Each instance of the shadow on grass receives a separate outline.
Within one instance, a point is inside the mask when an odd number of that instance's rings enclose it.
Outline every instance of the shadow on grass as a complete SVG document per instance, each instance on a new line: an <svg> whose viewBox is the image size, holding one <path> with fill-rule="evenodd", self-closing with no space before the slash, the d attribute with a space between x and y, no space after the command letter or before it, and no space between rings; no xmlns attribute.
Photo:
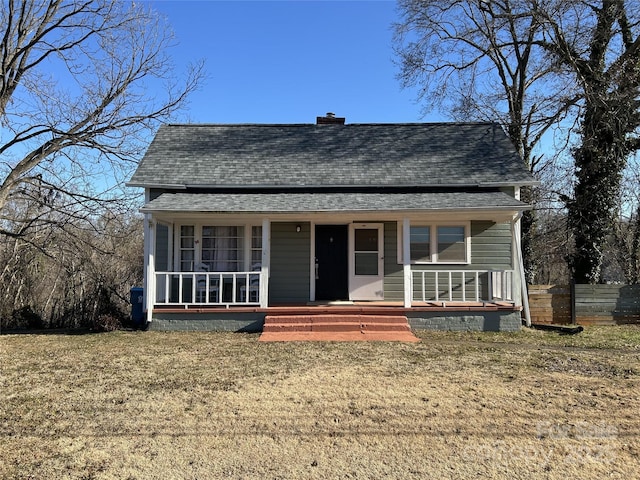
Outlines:
<svg viewBox="0 0 640 480"><path fill-rule="evenodd" d="M0 329L0 335L65 335L70 336L93 335L97 335L110 332L106 331L102 331L96 330L86 327L80 328L61 328L39 329L27 329L23 328L17 329ZM122 328L117 330L127 332L140 331L140 329L126 328Z"/></svg>

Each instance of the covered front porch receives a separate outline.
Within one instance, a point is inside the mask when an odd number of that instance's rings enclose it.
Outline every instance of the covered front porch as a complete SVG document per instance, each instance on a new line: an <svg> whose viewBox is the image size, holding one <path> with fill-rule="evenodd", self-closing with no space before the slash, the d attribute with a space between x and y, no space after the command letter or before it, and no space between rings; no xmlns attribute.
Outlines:
<svg viewBox="0 0 640 480"><path fill-rule="evenodd" d="M488 318L493 325L498 317L511 316L513 325L520 324L522 278L517 267L516 242L517 218L511 213L487 212L477 220L465 212L400 215L396 213L361 213L353 221L353 214L309 214L306 218L290 215L269 216L204 214L177 215L154 212L147 214L145 304L148 324L153 328L215 329L252 330L262 328L266 317L281 314L278 309L291 309L294 315L374 315L381 310L386 315L406 315L413 328L437 324L439 328L466 328L465 324L482 326Z"/></svg>

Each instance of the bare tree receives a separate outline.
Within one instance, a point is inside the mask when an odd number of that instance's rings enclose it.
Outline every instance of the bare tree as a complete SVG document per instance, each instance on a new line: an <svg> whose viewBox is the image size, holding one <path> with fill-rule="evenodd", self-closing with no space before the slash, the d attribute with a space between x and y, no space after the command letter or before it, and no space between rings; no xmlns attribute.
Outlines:
<svg viewBox="0 0 640 480"><path fill-rule="evenodd" d="M0 325L25 325L74 326L91 324L100 314L125 313L128 288L139 282L142 262L140 219L132 213L132 195L122 189L159 123L171 119L203 80L203 64L196 63L177 76L169 54L172 41L171 29L157 13L132 1L106 0L6 0L0 3L0 265Z"/></svg>
<svg viewBox="0 0 640 480"><path fill-rule="evenodd" d="M616 262L625 282L631 284L640 284L640 162L637 155L632 157L624 174L621 189L620 201L616 209L619 213L614 222L614 227L612 231L612 251L616 258Z"/></svg>
<svg viewBox="0 0 640 480"><path fill-rule="evenodd" d="M143 264L142 251L142 217L133 213L118 214L106 212L101 216L91 221L75 220L63 228L44 228L38 231L39 239L33 231L22 237L0 236L0 286L0 328L41 327L93 327L102 318L114 320L118 323L125 321L129 311L128 294L131 286L141 284Z"/></svg>
<svg viewBox="0 0 640 480"><path fill-rule="evenodd" d="M488 120L501 122L522 157L526 167L535 174L544 164L544 157L536 151L549 129L561 122L579 98L564 77L558 73L557 66L550 62L536 42L544 33L538 20L531 15L528 3L523 0L401 0L399 6L402 18L395 26L395 45L401 67L400 78L404 86L421 85L420 97L428 109L439 108L457 120ZM538 256L535 252L535 212L526 212L522 220L524 264L528 283L533 283L538 269ZM527 202L536 203L536 192L530 188L523 188L522 199Z"/></svg>
<svg viewBox="0 0 640 480"><path fill-rule="evenodd" d="M131 2L112 0L8 0L0 4L0 142L0 234L20 237L53 221L62 221L59 215L49 215L52 211L86 219L96 207L119 197L118 186L138 159L152 129L175 113L202 79L202 64L193 65L182 79L175 78L167 49L171 43L170 29L158 14ZM42 207L34 212L34 202Z"/></svg>
<svg viewBox="0 0 640 480"><path fill-rule="evenodd" d="M638 98L640 90L640 4L621 0L598 0L591 2L575 0L553 0L543 1L531 0L532 13L544 28L545 36L537 43L550 53L551 60L572 77L580 92L581 102L579 142L573 153L576 179L573 196L564 199L567 205L569 225L573 232L575 247L570 263L574 279L579 283L598 283L604 280L602 268L607 241L619 211L622 178L630 156L640 148L640 140L637 134L640 126L640 112Z"/></svg>

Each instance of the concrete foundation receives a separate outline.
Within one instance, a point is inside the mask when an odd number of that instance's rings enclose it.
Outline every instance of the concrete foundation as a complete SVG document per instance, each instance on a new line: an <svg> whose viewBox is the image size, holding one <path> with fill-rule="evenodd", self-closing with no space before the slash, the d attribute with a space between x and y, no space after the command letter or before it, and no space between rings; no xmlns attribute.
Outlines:
<svg viewBox="0 0 640 480"><path fill-rule="evenodd" d="M520 311L453 311L449 312L437 311L406 311L402 313L408 318L410 327L414 330L467 331L518 331L522 324ZM244 332L262 332L264 326L265 312L187 312L154 313L153 320L148 326L149 330L164 331L221 331Z"/></svg>

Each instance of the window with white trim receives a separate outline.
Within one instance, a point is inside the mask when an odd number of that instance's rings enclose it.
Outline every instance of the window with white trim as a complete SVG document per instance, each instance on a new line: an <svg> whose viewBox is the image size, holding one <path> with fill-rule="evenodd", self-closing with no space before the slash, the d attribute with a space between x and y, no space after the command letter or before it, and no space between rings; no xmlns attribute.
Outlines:
<svg viewBox="0 0 640 480"><path fill-rule="evenodd" d="M182 225L180 229L179 256L180 266L180 271L193 271L195 263L195 227L191 225Z"/></svg>
<svg viewBox="0 0 640 480"><path fill-rule="evenodd" d="M431 226L412 226L410 230L410 258L412 263L423 262L431 262Z"/></svg>
<svg viewBox="0 0 640 480"><path fill-rule="evenodd" d="M436 226L437 234L437 262L466 262L465 226Z"/></svg>
<svg viewBox="0 0 640 480"><path fill-rule="evenodd" d="M244 227L240 226L202 226L202 246L201 255L202 263L207 266L208 271L231 272L244 271Z"/></svg>
<svg viewBox="0 0 640 480"><path fill-rule="evenodd" d="M262 259L262 226L245 225L180 225L179 230L178 247L177 251L178 267L181 271L193 271L206 270L212 272L229 272L252 271L260 270Z"/></svg>
<svg viewBox="0 0 640 480"><path fill-rule="evenodd" d="M465 264L470 263L470 227L468 222L458 224L454 223L435 224L425 223L411 224L409 243L411 264ZM403 262L402 222L398 222L398 264Z"/></svg>
<svg viewBox="0 0 640 480"><path fill-rule="evenodd" d="M262 263L262 226L252 226L251 229L251 271L257 271L261 269Z"/></svg>

